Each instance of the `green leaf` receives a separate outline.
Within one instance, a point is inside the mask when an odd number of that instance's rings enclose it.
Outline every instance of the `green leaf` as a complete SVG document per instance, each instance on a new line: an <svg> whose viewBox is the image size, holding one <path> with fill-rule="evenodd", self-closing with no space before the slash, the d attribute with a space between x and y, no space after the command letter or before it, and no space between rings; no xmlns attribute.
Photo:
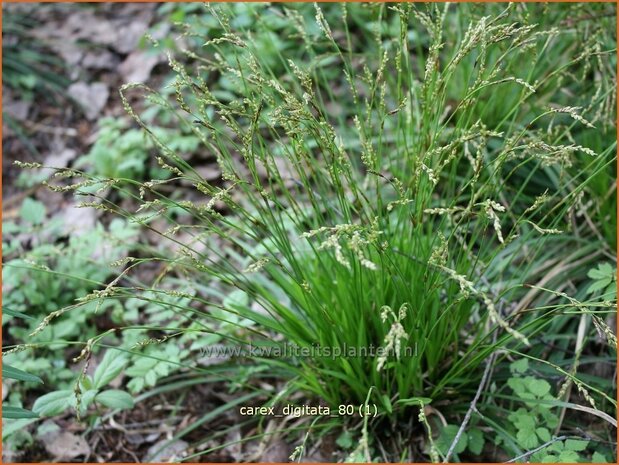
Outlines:
<svg viewBox="0 0 619 465"><path fill-rule="evenodd" d="M536 433L541 440L541 441L545 443L550 441L551 439L551 435L548 429L546 428L536 428Z"/></svg>
<svg viewBox="0 0 619 465"><path fill-rule="evenodd" d="M604 278L606 279L601 279L593 282L588 288L586 292L588 294L590 294L600 290L608 286L612 281L613 280L608 279Z"/></svg>
<svg viewBox="0 0 619 465"><path fill-rule="evenodd" d="M388 414L391 414L393 410L392 404L390 399L388 395L387 394L383 394L381 397L381 399L385 408L386 409Z"/></svg>
<svg viewBox="0 0 619 465"><path fill-rule="evenodd" d="M128 358L126 354L118 350L108 349L96 370L93 377L93 385L95 389L99 389L105 386L119 375L128 362Z"/></svg>
<svg viewBox="0 0 619 465"><path fill-rule="evenodd" d="M107 390L100 393L96 396L95 400L110 408L119 409L126 409L133 408L134 403L133 397L128 393L124 391L120 390Z"/></svg>
<svg viewBox="0 0 619 465"><path fill-rule="evenodd" d="M565 450L576 451L584 451L587 447L589 443L589 440L567 439L565 442L564 446Z"/></svg>
<svg viewBox="0 0 619 465"><path fill-rule="evenodd" d="M528 407L532 408L538 405L537 400L538 400L538 396L537 396L531 392L528 391L523 393L522 392L521 397L522 399ZM528 401L536 401L534 402L526 402Z"/></svg>
<svg viewBox="0 0 619 465"><path fill-rule="evenodd" d="M460 426L452 425L446 425L443 429L436 443L437 447L442 454L445 455L449 449L457 434ZM456 454L462 453L466 449L468 442L468 437L466 433L463 433L460 438L454 450Z"/></svg>
<svg viewBox="0 0 619 465"><path fill-rule="evenodd" d="M38 418L39 416L35 413L31 411L18 407L3 404L2 409L2 418L13 419L21 419Z"/></svg>
<svg viewBox="0 0 619 465"><path fill-rule="evenodd" d="M46 208L44 204L31 198L26 198L23 202L20 211L20 216L23 220L28 222L34 225L41 224L45 220L46 214Z"/></svg>
<svg viewBox="0 0 619 465"><path fill-rule="evenodd" d="M82 387L87 390L90 390L94 388L94 385L91 377L87 375L83 377L82 376L81 383Z"/></svg>
<svg viewBox="0 0 619 465"><path fill-rule="evenodd" d="M358 447L347 457L344 463L362 463L366 461L367 460L364 453L362 449Z"/></svg>
<svg viewBox="0 0 619 465"><path fill-rule="evenodd" d="M575 463L579 461L580 460L580 456L575 451L569 450L565 450L560 453L558 458L558 462L563 463Z"/></svg>
<svg viewBox="0 0 619 465"><path fill-rule="evenodd" d="M468 448L473 454L478 455L482 452L485 442L482 431L478 429L471 429L468 433Z"/></svg>
<svg viewBox="0 0 619 465"><path fill-rule="evenodd" d="M2 441L6 440L10 436L21 431L27 426L38 421L38 416L37 418L19 419L6 419L6 421L3 421L2 428Z"/></svg>
<svg viewBox="0 0 619 465"><path fill-rule="evenodd" d="M592 458L591 462L594 463L608 463L608 461L605 455L602 454L597 451L595 451L592 456Z"/></svg>
<svg viewBox="0 0 619 465"><path fill-rule="evenodd" d="M67 408L71 407L71 403L74 397L73 391L69 390L61 390L57 391L54 391L38 398L33 405L33 411L41 416L53 416L64 412Z"/></svg>
<svg viewBox="0 0 619 465"><path fill-rule="evenodd" d="M616 283L615 282L611 282L607 289L603 292L602 296L605 299L611 300L612 299L616 299L617 289Z"/></svg>
<svg viewBox="0 0 619 465"><path fill-rule="evenodd" d="M89 407L93 402L99 391L95 389L90 389L82 393L80 404L80 414L85 415Z"/></svg>
<svg viewBox="0 0 619 465"><path fill-rule="evenodd" d="M614 275L613 268L609 263L603 263L598 265L598 267L590 270L587 275L589 277L592 279L597 280L605 278L610 278L612 279Z"/></svg>
<svg viewBox="0 0 619 465"><path fill-rule="evenodd" d="M514 391L514 393L520 397L525 391L526 389L524 380L521 378L516 378L512 377L507 380L507 383L510 388Z"/></svg>
<svg viewBox="0 0 619 465"><path fill-rule="evenodd" d="M541 397L549 393L551 388L550 384L546 380L536 379L532 377L528 377L524 379L526 386L530 392L537 396L537 397Z"/></svg>
<svg viewBox="0 0 619 465"><path fill-rule="evenodd" d="M606 262L599 265L598 264L598 269L603 273L607 275L614 276L614 270L613 266L610 263Z"/></svg>
<svg viewBox="0 0 619 465"><path fill-rule="evenodd" d="M563 451L564 449L564 445L562 441L556 441L549 445L546 450L551 452L555 452L559 453Z"/></svg>
<svg viewBox="0 0 619 465"><path fill-rule="evenodd" d="M6 378L20 380L20 381L35 382L43 384L43 382L41 378L13 367L9 365L3 364L2 369L2 375L3 379Z"/></svg>
<svg viewBox="0 0 619 465"><path fill-rule="evenodd" d="M559 419L557 415L552 412L548 409L540 409L540 413L541 415L544 419L548 428L553 429L557 427L558 425ZM557 443L555 444L559 444L561 443Z"/></svg>
<svg viewBox="0 0 619 465"><path fill-rule="evenodd" d="M349 431L345 431L336 439L336 444L343 449L349 449L352 447L353 443L353 439L352 435Z"/></svg>
<svg viewBox="0 0 619 465"><path fill-rule="evenodd" d="M524 409L519 409L518 411L511 414L509 416L510 421L512 421L515 427L519 430L533 430L536 424L535 417L531 413Z"/></svg>
<svg viewBox="0 0 619 465"><path fill-rule="evenodd" d="M432 400L431 398L421 397L413 397L411 398L401 399L394 402L398 405L407 406L422 406L431 404Z"/></svg>
<svg viewBox="0 0 619 465"><path fill-rule="evenodd" d="M3 308L2 310L2 314L5 315L21 318L25 319L34 320L35 318L31 316L24 313L7 308Z"/></svg>
<svg viewBox="0 0 619 465"><path fill-rule="evenodd" d="M528 370L529 364L529 362L527 358L523 358L521 359L516 361L510 364L510 371L513 373L524 373Z"/></svg>
<svg viewBox="0 0 619 465"><path fill-rule="evenodd" d="M540 444L537 436L534 429L523 429L519 430L516 437L519 445L523 448L528 450L532 449L536 447Z"/></svg>
<svg viewBox="0 0 619 465"><path fill-rule="evenodd" d="M615 289L616 275L615 269L608 263L602 263L596 268L589 270L587 276L593 280L593 283L588 288L586 292L590 294L601 290L607 287L606 293L610 290Z"/></svg>

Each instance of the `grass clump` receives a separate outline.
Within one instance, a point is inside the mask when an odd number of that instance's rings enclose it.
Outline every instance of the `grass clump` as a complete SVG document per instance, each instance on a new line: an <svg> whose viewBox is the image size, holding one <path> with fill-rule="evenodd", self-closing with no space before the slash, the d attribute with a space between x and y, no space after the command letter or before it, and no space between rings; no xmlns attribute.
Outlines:
<svg viewBox="0 0 619 465"><path fill-rule="evenodd" d="M205 39L199 50L186 50L184 60L171 57L176 101L169 101L145 85L127 85L120 90L128 112L152 139L167 175L150 181L90 178L77 170L67 174L78 180L68 188L100 198L99 208L123 216L170 241L175 250L127 259L121 279L153 260L164 264L164 270L147 289L117 279L92 298L148 300L172 311L169 322L148 328L152 336L130 350L161 343L172 344L188 333L215 337L230 347L261 349L246 360L270 371L259 371L254 378L287 380L284 388L265 392L267 401L276 405L298 391L335 410L341 405L375 405L380 418L392 426L420 408L419 425L431 430L423 406L443 403L460 412L478 386L485 363L492 354L537 353L543 333L573 324L565 308L597 305L602 311L613 307L613 301L586 302L584 290L566 307L559 297L570 292L556 266L562 266L579 285L599 255L587 232L574 234L573 214L583 196L615 162L614 143L603 110L613 91L605 80L597 80L588 106L567 105L563 88L582 89L584 79L567 71L578 65L605 67L594 58L612 55L592 40L587 53L554 44L577 44L581 37L544 24L537 6L511 5L418 7L411 5L342 6L313 10L314 34L303 27L307 8L277 7L304 41L298 61L288 60L274 44L274 56L265 61L251 33L235 26L226 9L207 7L221 34L202 38L198 29L185 31L193 39ZM127 94L140 90L176 117L179 133L192 133L218 162L221 178L208 182L129 106ZM356 14L373 18L372 38L362 54L354 42L349 9ZM135 201L136 207L119 206L93 190L101 182ZM614 401L599 388L577 381L601 410L615 407ZM450 441L434 444L432 434L421 452L436 460L448 454ZM226 373L252 386L252 377L230 365ZM225 95L211 90L211 83L225 77L230 87ZM552 4L554 22L566 19L567 13ZM182 185L194 189L188 198L172 189ZM367 419L362 437L369 457ZM512 441L506 448L516 455L523 451ZM172 306L161 295L184 298ZM477 431L474 451L482 453ZM335 10L344 20L334 25ZM163 229L154 220L166 219ZM208 369L189 363L198 372Z"/></svg>

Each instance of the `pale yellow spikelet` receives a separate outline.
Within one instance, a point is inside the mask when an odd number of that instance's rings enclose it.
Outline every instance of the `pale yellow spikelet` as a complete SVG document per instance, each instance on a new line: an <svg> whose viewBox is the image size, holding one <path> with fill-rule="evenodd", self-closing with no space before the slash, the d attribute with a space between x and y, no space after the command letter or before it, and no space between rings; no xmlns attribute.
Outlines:
<svg viewBox="0 0 619 465"><path fill-rule="evenodd" d="M485 80L487 81L482 81L481 86L488 86L495 85L507 82L513 82L518 84L524 87L532 93L535 93L536 91L535 87L528 82L522 79L514 77L507 77L493 81Z"/></svg>
<svg viewBox="0 0 619 465"><path fill-rule="evenodd" d="M400 360L402 341L408 339L409 337L401 323L401 322L406 316L408 308L408 304L404 303L399 309L397 314L388 306L382 306L380 315L383 322L386 322L390 316L393 321L389 330L383 342L384 344L382 354L378 357L377 366L377 371L381 371L390 353L395 353L396 360Z"/></svg>
<svg viewBox="0 0 619 465"><path fill-rule="evenodd" d="M432 184L435 185L437 184L439 180L437 175L434 170L429 167L425 164L421 162L421 168L427 175Z"/></svg>
<svg viewBox="0 0 619 465"><path fill-rule="evenodd" d="M565 106L567 107L554 108L550 109L550 113L563 113L567 114L575 120L581 123L590 128L594 128L596 127L577 112L582 109L581 107Z"/></svg>
<svg viewBox="0 0 619 465"><path fill-rule="evenodd" d="M538 208L549 200L548 192L547 188L544 193L537 196L536 197L533 204L525 210L525 214L532 212L538 209Z"/></svg>
<svg viewBox="0 0 619 465"><path fill-rule="evenodd" d="M319 7L317 3L313 3L316 11L316 15L315 18L319 28L325 35L329 39L333 41L333 35L329 25L326 20L323 13L321 8Z"/></svg>
<svg viewBox="0 0 619 465"><path fill-rule="evenodd" d="M435 207L437 208L432 208L424 209L424 213L428 214L443 215L450 214L461 211L464 211L465 209L461 207L451 207L447 208L439 207Z"/></svg>
<svg viewBox="0 0 619 465"><path fill-rule="evenodd" d="M110 263L110 267L121 267L126 265L130 263L133 263L139 259L129 256L124 258L123 258Z"/></svg>
<svg viewBox="0 0 619 465"><path fill-rule="evenodd" d="M497 310L493 302L487 295L476 288L473 283L465 276L458 273L451 268L434 263L429 263L432 265L445 272L448 276L459 284L462 293L464 297L468 297L470 295L474 295L481 299L481 300L488 311L488 314L491 320L502 328L516 339L524 343L525 345L530 346L530 342L524 335L510 327L508 323L503 319Z"/></svg>
<svg viewBox="0 0 619 465"><path fill-rule="evenodd" d="M21 168L28 169L36 169L41 168L44 166L40 163L34 162L23 162L18 160L15 160L14 162L13 160L13 164Z"/></svg>
<svg viewBox="0 0 619 465"><path fill-rule="evenodd" d="M597 408L596 405L595 401L583 384L584 383L580 382L577 378L572 378L572 379L577 387L578 391L582 394L583 398L595 409Z"/></svg>
<svg viewBox="0 0 619 465"><path fill-rule="evenodd" d="M528 220L523 220L532 226L537 232L543 235L562 234L563 231L556 229L552 228L548 229L547 228L543 228L539 226L533 222Z"/></svg>
<svg viewBox="0 0 619 465"><path fill-rule="evenodd" d="M165 162L162 157L158 156L157 161L160 167L175 174L180 177L184 175L182 171L176 167L171 166L166 163Z"/></svg>
<svg viewBox="0 0 619 465"><path fill-rule="evenodd" d="M133 349L142 348L146 346L156 344L160 344L164 342L169 339L169 336L164 336L161 338L149 338L136 342L131 348Z"/></svg>
<svg viewBox="0 0 619 465"><path fill-rule="evenodd" d="M244 273L255 273L261 270L264 266L270 262L270 259L265 257L260 259L255 262L252 263L243 270L241 271Z"/></svg>
<svg viewBox="0 0 619 465"><path fill-rule="evenodd" d="M506 208L491 199L487 199L487 200L479 204L484 207L484 210L488 218L493 221L493 226L497 235L497 237L500 243L504 243L501 227L500 220L496 212L504 212Z"/></svg>
<svg viewBox="0 0 619 465"><path fill-rule="evenodd" d="M600 334L604 335L604 336L611 347L615 350L617 350L617 338L612 330L606 323L604 320L593 314L593 322L596 328Z"/></svg>
<svg viewBox="0 0 619 465"><path fill-rule="evenodd" d="M438 231L438 245L434 247L431 255L429 261L434 264L445 266L447 262L448 254L448 248L447 240L441 231Z"/></svg>

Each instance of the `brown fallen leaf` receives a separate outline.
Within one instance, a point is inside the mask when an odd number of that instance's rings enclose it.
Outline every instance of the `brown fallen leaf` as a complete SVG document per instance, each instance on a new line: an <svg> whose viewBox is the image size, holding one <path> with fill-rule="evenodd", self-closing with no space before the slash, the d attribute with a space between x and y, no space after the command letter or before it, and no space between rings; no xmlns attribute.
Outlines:
<svg viewBox="0 0 619 465"><path fill-rule="evenodd" d="M148 23L145 21L136 21L138 20L130 22L129 24L122 24L122 22L117 22L111 26L116 28L116 35L110 44L116 51L122 54L127 54L136 49L141 38L148 30Z"/></svg>
<svg viewBox="0 0 619 465"><path fill-rule="evenodd" d="M66 234L78 236L86 234L91 231L95 227L97 219L97 211L92 208L77 208L78 202L67 204L60 215L63 219L63 230Z"/></svg>
<svg viewBox="0 0 619 465"><path fill-rule="evenodd" d="M73 459L80 456L87 455L90 453L90 447L84 438L69 432L63 432L55 431L44 434L40 438L44 445L46 450L57 459Z"/></svg>
<svg viewBox="0 0 619 465"><path fill-rule="evenodd" d="M158 64L165 61L165 57L162 55L149 54L142 51L138 50L131 53L120 65L118 69L124 81L134 83L144 83L149 79L152 69Z"/></svg>
<svg viewBox="0 0 619 465"><path fill-rule="evenodd" d="M84 54L84 50L78 45L71 41L59 40L53 40L48 42L48 44L54 51L58 53L65 63L70 67L75 67L78 65ZM71 73L70 77L73 78L75 74Z"/></svg>
<svg viewBox="0 0 619 465"><path fill-rule="evenodd" d="M234 460L237 463L241 463L244 459L242 443L242 435L238 426L228 433L226 437L226 443L229 444L226 450Z"/></svg>
<svg viewBox="0 0 619 465"><path fill-rule="evenodd" d="M87 119L92 120L96 119L104 108L109 96L109 89L103 82L97 82L90 84L83 82L78 82L73 84L67 89L68 95L74 99L83 109Z"/></svg>
<svg viewBox="0 0 619 465"><path fill-rule="evenodd" d="M11 117L19 121L23 121L26 120L30 112L31 107L31 103L25 101L17 100L8 100L5 104L3 101L3 111L7 113Z"/></svg>
<svg viewBox="0 0 619 465"><path fill-rule="evenodd" d="M259 459L260 462L273 463L284 463L289 461L289 457L291 452L290 448L282 439L277 439L270 444Z"/></svg>
<svg viewBox="0 0 619 465"><path fill-rule="evenodd" d="M81 63L82 66L89 69L97 69L113 70L118 66L119 60L118 56L108 50L99 50L95 52L88 52L84 57Z"/></svg>
<svg viewBox="0 0 619 465"><path fill-rule="evenodd" d="M219 167L215 162L209 165L198 166L195 171L200 175L203 180L208 181L213 181L217 180L221 178L221 171Z"/></svg>
<svg viewBox="0 0 619 465"><path fill-rule="evenodd" d="M178 440L174 441L167 445L164 445L170 441L167 438L159 441L150 447L147 453L146 459L150 462L172 462L182 458L182 453L185 452L189 445L186 441Z"/></svg>

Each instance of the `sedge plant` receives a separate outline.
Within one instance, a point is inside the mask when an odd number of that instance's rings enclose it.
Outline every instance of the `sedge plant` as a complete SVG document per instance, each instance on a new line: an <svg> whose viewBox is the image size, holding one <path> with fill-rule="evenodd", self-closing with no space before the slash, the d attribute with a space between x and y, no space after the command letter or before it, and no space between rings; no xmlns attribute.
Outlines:
<svg viewBox="0 0 619 465"><path fill-rule="evenodd" d="M552 89L561 75L545 65L562 31L537 26L524 7L502 4L477 15L461 5L421 8L408 4L372 7L377 26L373 32L371 54L359 55L349 28L347 5L342 5L342 24L330 24L320 6L314 11L318 34L303 33L303 18L293 9L282 10L304 43L303 59L296 62L279 54L276 73L270 59L264 61L249 32L234 27L225 9L207 8L222 32L217 38L203 37L198 29L184 32L206 43L198 50L186 50L183 62L171 56L176 101L167 100L143 84L123 86L120 93L127 111L157 146L159 163L170 175L145 182L126 178L105 179L75 170L61 170L52 189L90 195L84 205L127 218L173 244L174 253L126 258L119 278L84 300L142 298L153 301L152 293L186 297L186 303L171 309L188 324L150 328L157 335L138 345L171 344L185 332L219 334L227 346L245 348L247 357L270 367L269 376L288 381L283 392L271 392L267 402L275 403L298 391L336 410L342 404L375 405L381 417L398 418L433 401L453 401L477 386L487 358L501 347L524 352L558 314L552 310L531 311L514 305L546 271L538 263L584 243L570 235L569 215L588 183L614 161L613 146L591 148L574 142L573 131L596 131L592 124L576 107L562 104L560 93ZM204 152L216 159L221 178L210 182L162 140L130 105L128 95L140 91L178 121L179 132L195 134ZM130 278L144 263L161 262L163 271L149 288L131 285ZM225 76L235 90L234 98L211 91L212 76ZM568 67L585 59L570 50L552 56L558 66ZM111 188L134 200L135 207L115 205L105 194ZM587 166L588 177L570 176L567 168L574 157ZM555 172L568 179L571 192L551 182L539 184L539 178L556 180ZM607 394L581 382L588 393L613 404ZM331 112L340 100L351 102L351 110ZM544 285L560 285L561 276L552 276ZM467 24L455 35L448 31L461 21ZM179 194L177 186L190 186L191 194ZM166 287L164 275L173 278L176 288ZM578 262L585 276L588 260ZM393 25L386 33L380 25Z"/></svg>

